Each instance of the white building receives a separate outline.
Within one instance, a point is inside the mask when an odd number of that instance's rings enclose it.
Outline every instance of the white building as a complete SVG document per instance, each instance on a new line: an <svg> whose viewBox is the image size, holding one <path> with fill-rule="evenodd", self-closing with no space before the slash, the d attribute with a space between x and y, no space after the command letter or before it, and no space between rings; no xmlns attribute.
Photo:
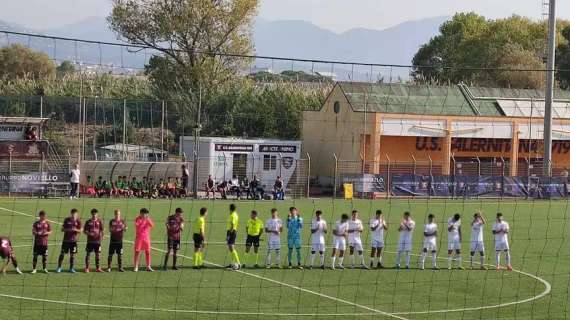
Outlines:
<svg viewBox="0 0 570 320"><path fill-rule="evenodd" d="M212 175L216 183L230 180L235 174L241 181L245 178L251 180L254 176L261 181L261 185L267 190L271 190L277 176L281 176L286 187L297 168L297 163L301 156L301 141L266 139L246 139L231 137L200 137L198 149L199 165L198 171L199 187L203 185L207 179L208 175ZM180 153L189 159L193 158L195 142L193 136L180 136Z"/></svg>

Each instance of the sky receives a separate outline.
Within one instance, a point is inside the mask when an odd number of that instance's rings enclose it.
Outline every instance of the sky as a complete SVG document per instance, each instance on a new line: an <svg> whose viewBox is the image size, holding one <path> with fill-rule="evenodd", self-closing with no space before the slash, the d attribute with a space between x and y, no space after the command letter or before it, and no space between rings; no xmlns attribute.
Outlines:
<svg viewBox="0 0 570 320"><path fill-rule="evenodd" d="M320 27L337 32L341 32L354 28L384 29L405 21L442 16L450 16L459 11L474 11L489 18L505 17L515 14L526 16L536 19L542 19L542 0L380 0L260 0L261 4L259 12L260 17L270 20L303 20L311 22ZM111 0L2 0L0 15L0 20L16 23L26 27L41 30L55 28L81 21L90 17L106 17L111 7ZM558 1L557 8L559 17L570 19L570 1Z"/></svg>

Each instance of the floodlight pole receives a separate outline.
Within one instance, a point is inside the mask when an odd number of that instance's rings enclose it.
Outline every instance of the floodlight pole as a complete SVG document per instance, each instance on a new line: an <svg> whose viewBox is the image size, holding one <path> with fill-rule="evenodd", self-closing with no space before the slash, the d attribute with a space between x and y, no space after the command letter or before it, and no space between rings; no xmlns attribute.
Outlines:
<svg viewBox="0 0 570 320"><path fill-rule="evenodd" d="M194 199L198 199L198 185L199 181L198 177L199 163L198 165L199 157L199 144L200 132L202 128L200 118L201 113L202 95L202 90L200 84L199 86L198 108L196 116L196 121L194 129L194 152L193 157L194 155L193 162L193 195Z"/></svg>
<svg viewBox="0 0 570 320"><path fill-rule="evenodd" d="M547 81L545 97L544 133L544 155L543 159L544 163L544 174L551 177L552 171L552 116L553 100L555 59L556 29L556 0L550 0L549 4L548 42L547 71Z"/></svg>

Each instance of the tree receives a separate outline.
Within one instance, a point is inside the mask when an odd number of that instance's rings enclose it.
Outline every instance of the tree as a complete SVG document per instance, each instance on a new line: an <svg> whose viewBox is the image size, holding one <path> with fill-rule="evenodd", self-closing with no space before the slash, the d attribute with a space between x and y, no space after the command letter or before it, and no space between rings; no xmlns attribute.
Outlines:
<svg viewBox="0 0 570 320"><path fill-rule="evenodd" d="M570 89L570 26L568 26L562 30L562 35L566 42L560 45L557 50L556 63L557 69L562 71L557 72L556 76L560 83L561 88L566 89Z"/></svg>
<svg viewBox="0 0 570 320"><path fill-rule="evenodd" d="M0 78L12 78L10 79L29 77L36 79L51 76L55 73L55 68L54 64L50 59L48 55L44 53L34 51L18 44L16 44L0 49Z"/></svg>
<svg viewBox="0 0 570 320"><path fill-rule="evenodd" d="M235 78L249 61L222 54L239 55L247 55L252 53L253 49L251 38L252 20L257 10L259 0L114 0L114 6L108 20L110 26L119 36L132 44L148 46L159 52L151 61L147 68L147 73L152 81L161 91L163 97L183 93L195 97L199 88L207 91Z"/></svg>
<svg viewBox="0 0 570 320"><path fill-rule="evenodd" d="M70 61L68 60L64 60L56 69L58 75L63 76L72 74L75 72L75 68L74 64Z"/></svg>
<svg viewBox="0 0 570 320"><path fill-rule="evenodd" d="M538 73L525 71L507 71L499 69L544 69L543 61L546 50L546 24L515 15L506 19L488 20L481 16L474 13L459 13L440 27L440 33L419 49L413 59L412 77L418 82L426 82L457 83L462 81L479 85L492 86L498 85L519 88L539 88L544 84ZM568 25L568 21L558 21L559 28Z"/></svg>

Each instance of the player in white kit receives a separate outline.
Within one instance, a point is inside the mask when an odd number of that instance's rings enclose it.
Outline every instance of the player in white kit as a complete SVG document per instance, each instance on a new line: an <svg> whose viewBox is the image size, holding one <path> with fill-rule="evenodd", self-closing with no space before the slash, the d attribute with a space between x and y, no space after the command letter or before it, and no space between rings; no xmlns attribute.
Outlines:
<svg viewBox="0 0 570 320"><path fill-rule="evenodd" d="M447 226L448 232L448 269L451 270L453 266L453 260L457 261L458 269L463 270L461 254L461 241L462 237L461 230L461 217L457 212L453 217L449 218ZM455 253L455 256L452 254Z"/></svg>
<svg viewBox="0 0 570 320"><path fill-rule="evenodd" d="M410 265L410 255L412 248L412 238L413 232L415 228L415 222L412 220L410 212L405 212L403 216L402 220L398 229L399 233L399 238L397 255L396 260L396 268L399 269L400 267L401 254L404 253L406 256L406 268L409 269Z"/></svg>
<svg viewBox="0 0 570 320"><path fill-rule="evenodd" d="M500 261L501 251L505 252L505 257L507 266L507 270L512 271L512 268L510 258L510 251L508 239L508 234L510 230L509 225L506 221L503 220L502 213L497 213L497 217L492 231L495 236L496 265L497 270L501 270Z"/></svg>
<svg viewBox="0 0 570 320"><path fill-rule="evenodd" d="M316 252L319 252L320 256L320 263L321 269L325 269L325 254L324 256L325 248L325 235L327 232L327 225L326 221L322 217L322 211L318 209L315 213L315 217L311 224L311 246L310 263L309 268L312 269L314 262Z"/></svg>
<svg viewBox="0 0 570 320"><path fill-rule="evenodd" d="M354 268L355 262L355 256L354 254L356 250L360 260L361 268L368 269L364 259L362 242L361 235L363 231L363 226L362 222L359 218L357 210L353 210L352 213L351 218L348 223L349 225L348 234L349 252L351 259L351 268Z"/></svg>
<svg viewBox="0 0 570 320"><path fill-rule="evenodd" d="M484 233L483 231L486 220L483 215L479 212L474 214L474 218L471 224L472 230L471 234L470 255L470 268L473 269L474 257L477 252L480 254L480 267L483 271L487 269L485 265L484 266L485 258Z"/></svg>
<svg viewBox="0 0 570 320"><path fill-rule="evenodd" d="M424 227L424 237L423 248L420 259L420 269L423 270L425 269L425 263L426 257L428 252L430 252L432 257L432 269L437 270L437 235L437 230L438 228L433 214L428 214L428 223Z"/></svg>
<svg viewBox="0 0 570 320"><path fill-rule="evenodd" d="M281 234L283 230L283 224L281 219L279 218L277 209L273 208L271 211L271 218L266 221L265 228L265 232L269 235L267 251L266 264L266 268L271 268L272 264L271 260L273 250L275 253L276 257L275 261L278 268L281 268Z"/></svg>
<svg viewBox="0 0 570 320"><path fill-rule="evenodd" d="M348 231L349 226L348 222L349 218L347 214L342 214L341 219L336 222L335 227L333 231L333 241L332 258L331 269L335 270L336 256L338 251L338 269L344 269L343 263L344 255L346 248L346 242Z"/></svg>
<svg viewBox="0 0 570 320"><path fill-rule="evenodd" d="M374 267L375 258L377 261L376 268L383 268L382 259L382 250L384 247L384 232L388 230L387 224L385 220L383 215L382 210L376 210L376 217L370 220L370 228L372 233L371 248L371 257L370 268Z"/></svg>

